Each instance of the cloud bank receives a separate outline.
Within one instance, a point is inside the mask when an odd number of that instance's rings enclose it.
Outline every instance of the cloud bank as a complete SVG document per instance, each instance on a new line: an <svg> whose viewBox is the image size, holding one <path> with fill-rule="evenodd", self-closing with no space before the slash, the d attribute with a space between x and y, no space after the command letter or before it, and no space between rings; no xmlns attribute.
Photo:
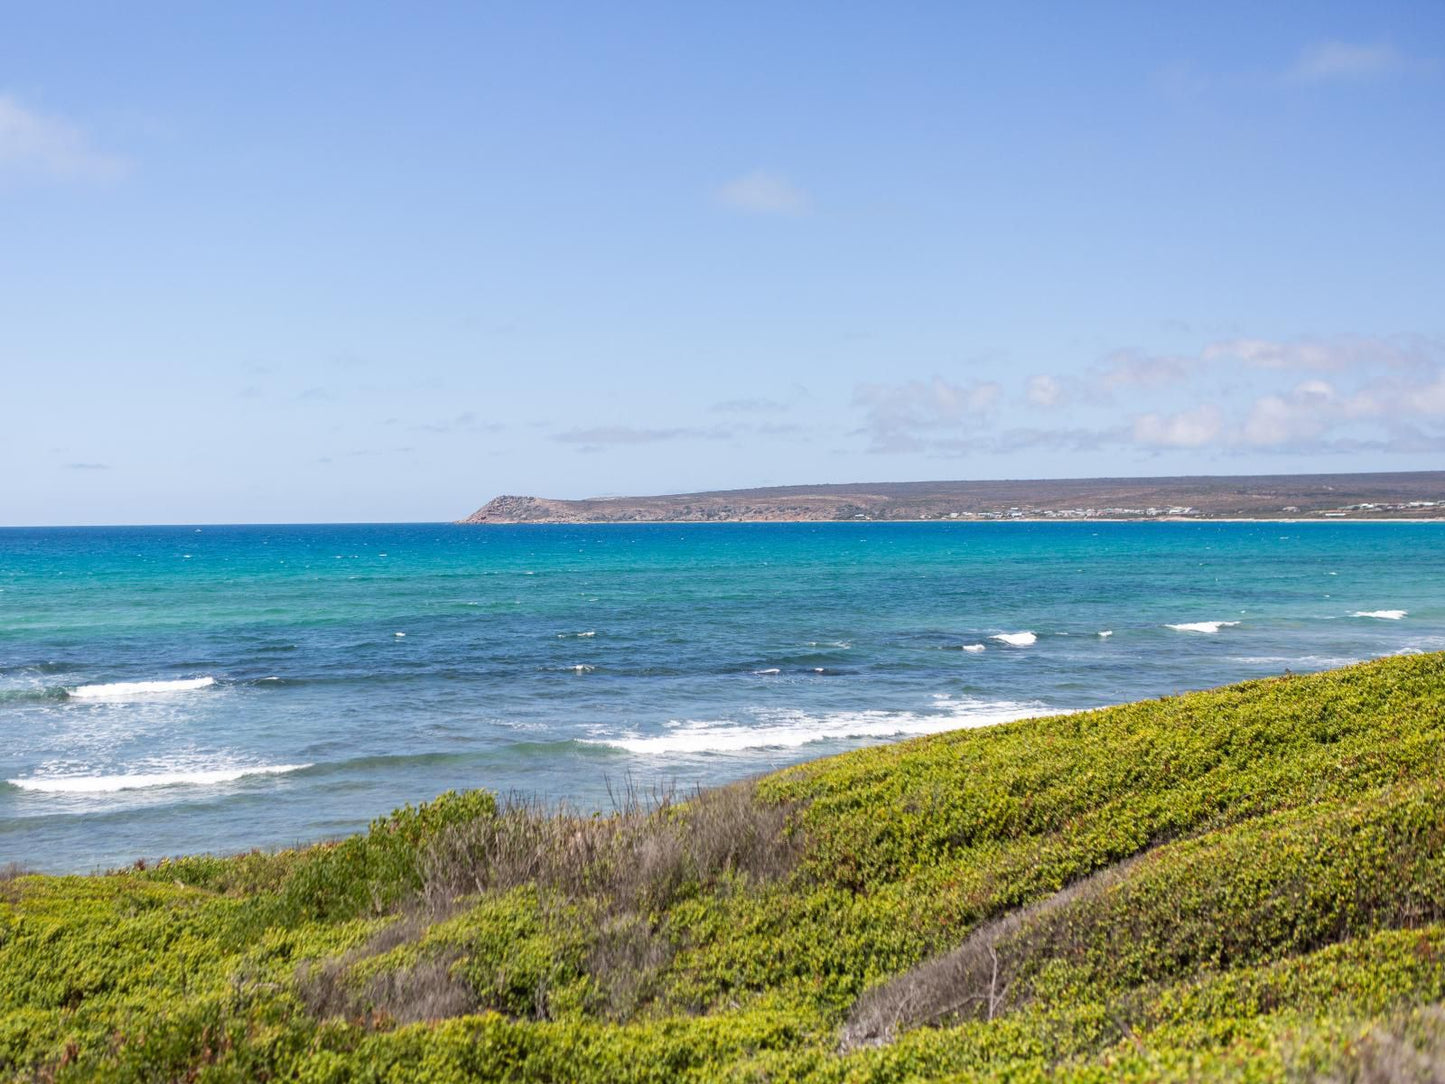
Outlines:
<svg viewBox="0 0 1445 1084"><path fill-rule="evenodd" d="M1419 337L1307 336L1290 339L1238 338L1210 341L1194 354L1153 355L1137 350L1117 350L1076 375L1037 373L1022 379L1004 412L1003 386L990 380L957 385L942 376L890 384L859 384L855 390L853 405L861 410L868 452L960 456L1008 452L1028 448L1061 451L1088 451L1115 448L1153 453L1178 452L1327 454L1365 451L1415 453L1445 446L1445 348ZM1008 424L1018 408L1049 419L1051 424Z"/></svg>

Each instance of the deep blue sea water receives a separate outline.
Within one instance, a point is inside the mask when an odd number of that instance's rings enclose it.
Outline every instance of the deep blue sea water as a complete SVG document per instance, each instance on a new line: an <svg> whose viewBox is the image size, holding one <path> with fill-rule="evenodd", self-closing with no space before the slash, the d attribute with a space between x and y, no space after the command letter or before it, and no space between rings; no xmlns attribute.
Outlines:
<svg viewBox="0 0 1445 1084"><path fill-rule="evenodd" d="M1445 524L1332 523L1088 524L841 524L453 527L449 525L248 526L0 530L0 860L56 872L107 867L169 854L281 846L351 832L394 806L473 786L605 808L609 785L714 782L900 736L1138 699L1281 672L1317 670L1388 653L1445 649Z"/></svg>

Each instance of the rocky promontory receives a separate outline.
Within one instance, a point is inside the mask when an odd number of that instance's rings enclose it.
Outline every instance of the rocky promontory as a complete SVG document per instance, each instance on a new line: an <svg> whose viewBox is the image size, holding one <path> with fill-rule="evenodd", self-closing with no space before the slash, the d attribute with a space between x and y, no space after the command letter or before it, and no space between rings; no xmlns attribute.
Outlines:
<svg viewBox="0 0 1445 1084"><path fill-rule="evenodd" d="M513 495L498 496L460 522L468 524L901 520L1095 519L1112 520L1163 519L1445 519L1445 471L1346 474L861 483L779 487L637 497L600 497L572 500Z"/></svg>

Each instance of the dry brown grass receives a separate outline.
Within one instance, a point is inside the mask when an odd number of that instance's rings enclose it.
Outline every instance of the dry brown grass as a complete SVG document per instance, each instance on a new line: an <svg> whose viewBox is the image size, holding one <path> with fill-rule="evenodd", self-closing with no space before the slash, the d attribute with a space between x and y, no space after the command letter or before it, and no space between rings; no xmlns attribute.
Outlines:
<svg viewBox="0 0 1445 1084"><path fill-rule="evenodd" d="M1311 1071L1298 1077L1309 1084L1445 1084L1445 1006L1430 1005L1374 1029L1327 1071Z"/></svg>
<svg viewBox="0 0 1445 1084"><path fill-rule="evenodd" d="M1029 934L1036 932L1044 938L1052 935L1046 919L1073 902L1101 892L1122 880L1139 860L1136 856L1072 883L1046 899L978 926L960 946L927 960L907 972L864 992L853 1005L839 1038L843 1051L888 1043L902 1031L962 1018L992 1019L1015 1004L1014 985L1020 966L1037 947Z"/></svg>
<svg viewBox="0 0 1445 1084"><path fill-rule="evenodd" d="M586 969L594 978L602 994L605 1016L615 1020L625 1020L634 1016L655 995L663 971L671 961L675 951L672 941L645 916L631 911L605 918L587 956Z"/></svg>
<svg viewBox="0 0 1445 1084"><path fill-rule="evenodd" d="M15 861L0 866L0 899L9 902L14 902L19 899L20 887L13 883L33 872Z"/></svg>
<svg viewBox="0 0 1445 1084"><path fill-rule="evenodd" d="M688 793L685 802L672 789L646 792L629 783L613 795L614 812L605 816L550 809L537 800L513 797L501 802L495 815L447 827L422 856L423 888L405 913L362 946L337 958L305 966L298 974L298 991L313 1016L399 1021L433 1020L470 1011L486 1000L452 973L456 956L426 958L406 970L381 975L362 985L350 977L355 964L421 938L428 925L455 913L479 896L535 885L551 907L587 900L600 919L586 952L585 967L601 994L600 1011L612 1019L628 1019L652 998L676 948L653 918L686 893L759 884L785 877L796 867L802 843L790 806L761 803L751 782ZM534 1017L547 1018L546 990L538 989Z"/></svg>
<svg viewBox="0 0 1445 1084"><path fill-rule="evenodd" d="M616 810L611 816L586 816L567 811L550 812L537 802L512 798L502 804L496 816L450 827L432 846L423 865L423 903L433 914L448 912L459 898L506 890L529 884L567 898L598 898L614 913L660 911L687 889L716 883L734 873L758 882L779 878L794 869L802 841L792 825L792 808L760 802L750 782L694 792L683 802L671 790L645 793L631 784L613 798Z"/></svg>
<svg viewBox="0 0 1445 1084"><path fill-rule="evenodd" d="M351 981L350 972L357 963L418 939L425 930L425 921L414 911L385 926L364 944L336 958L304 964L298 971L298 994L310 1014L319 1019L336 1017L373 1022L384 1020L401 1024L442 1019L463 1014L476 1008L477 998L467 985L451 973L459 954L452 952L426 957L398 970L378 974L363 985Z"/></svg>
<svg viewBox="0 0 1445 1084"><path fill-rule="evenodd" d="M601 994L600 1013L616 1021L630 1018L653 997L677 948L654 918L687 893L765 883L784 877L795 868L802 848L791 806L761 803L751 782L694 791L682 802L672 790L645 792L630 784L614 795L614 812L606 817L549 811L536 802L512 799L502 803L496 817L451 827L433 846L423 867L423 906L432 916L450 913L466 899L530 884L556 906L588 899L597 909L600 924L586 952L585 967ZM546 1018L545 998L540 993L535 1015Z"/></svg>
<svg viewBox="0 0 1445 1084"><path fill-rule="evenodd" d="M364 989L364 999L374 1015L383 1015L401 1024L440 1020L465 1014L476 1007L476 997L467 984L452 973L458 957L453 953L420 960L406 968L381 973L373 977Z"/></svg>
<svg viewBox="0 0 1445 1084"><path fill-rule="evenodd" d="M361 958L349 955L303 967L298 976L298 989L303 1005L317 1019L340 1017L370 1023L385 1021L404 1024L422 1021L433 1021L464 1014L476 1008L477 1000L470 988L452 973L457 955L449 954L421 959L404 968L380 973L363 985L355 985L349 978L350 968Z"/></svg>

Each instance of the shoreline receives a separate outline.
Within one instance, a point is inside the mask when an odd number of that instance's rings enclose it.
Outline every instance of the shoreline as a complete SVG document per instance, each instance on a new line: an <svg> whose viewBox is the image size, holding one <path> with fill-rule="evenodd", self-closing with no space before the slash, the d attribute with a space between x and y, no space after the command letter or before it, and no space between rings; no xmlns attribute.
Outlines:
<svg viewBox="0 0 1445 1084"><path fill-rule="evenodd" d="M325 836L360 825L378 809L477 782L608 807L597 768L706 783L901 732L961 726L942 717L1086 706L1422 647L1445 646L1440 527L1296 531L1277 521L1190 532L1069 526L1005 528L894 528L836 521L833 527L546 526L473 534L443 526L129 532L15 538L19 609L2 694L16 734L9 777L49 785L0 787L8 854L80 871L131 857L215 851ZM190 777L302 764L316 768L192 791ZM115 749L102 736L144 725L147 745ZM134 783L174 773L175 790ZM269 617L256 633L255 597L266 599ZM1352 617L1407 610L1405 622ZM997 576L1018 587L1017 597L996 595ZM171 806L191 809L183 820L152 815ZM106 832L94 834L89 813L105 814Z"/></svg>
<svg viewBox="0 0 1445 1084"><path fill-rule="evenodd" d="M455 1084L757 1076L813 1081L905 1079L892 1066L1036 1079L1057 1076L1060 1042L1070 1043L1080 1078L1156 1082L1161 1064L1183 1066L1178 1077L1283 1079L1307 1018L1313 1058L1440 1001L1445 921L1417 906L1445 891L1436 851L1445 828L1445 783L1436 754L1445 732L1445 653L1434 652L1126 702L1077 716L1043 716L981 736L950 732L828 756L718 787L661 795L630 791L611 815L596 817L471 790L401 807L338 841L271 852L190 855L89 876L0 873L9 1003L23 1026L10 1028L5 1067L48 1079L412 1079L424 1070ZM988 1010L1002 962L1029 984L1000 1023L957 1011L960 989ZM1131 1013L1117 1029L1099 1032L1100 1007ZM1067 967L1068 984L1031 979Z"/></svg>
<svg viewBox="0 0 1445 1084"><path fill-rule="evenodd" d="M717 792L755 780L784 774L817 771L820 765L912 744L934 742L977 731L991 731L1006 727L1043 723L1066 717L1128 709L1154 699L1167 700L1173 697L1207 696L1248 683L1324 675L1407 657L1397 653L1360 659L1321 670L1296 673L1289 670L1213 685L1178 689L1155 698L1149 697L1074 708L1041 707L1039 711L1016 717L967 723L942 729L875 737L846 749L820 753L800 760L790 761L697 787L702 792ZM14 875L55 878L113 878L172 864L198 861L236 863L259 857L274 859L290 854L324 850L367 835L367 827L310 838L299 837L277 842L254 841L229 850L188 850L171 853L131 855L115 864L68 868L50 868L24 858L7 862ZM593 817L617 815L620 809L577 807L563 797L538 802L548 815L575 813ZM488 794L496 798L507 797L492 787L482 784L455 791L446 791L418 800L421 805L444 800L448 794ZM396 815L396 808L388 814L378 810L371 821ZM0 876L8 865L0 862Z"/></svg>
<svg viewBox="0 0 1445 1084"><path fill-rule="evenodd" d="M1445 470L1319 474L952 480L901 482L822 483L645 495L562 498L503 493L458 521L463 523L702 522L934 521L938 520L1049 519L1097 521L1312 519L1445 519Z"/></svg>
<svg viewBox="0 0 1445 1084"><path fill-rule="evenodd" d="M940 518L920 519L898 518L836 519L759 519L529 520L469 522L463 520L445 521L447 525L473 527L530 526L704 526L834 524L839 525L908 524L952 525L971 524L1124 524L1147 523L1188 524L1232 523L1326 524L1345 523L1430 524L1445 523L1445 516L1413 517L1320 516L1312 517L1109 517L1005 517L988 518Z"/></svg>

